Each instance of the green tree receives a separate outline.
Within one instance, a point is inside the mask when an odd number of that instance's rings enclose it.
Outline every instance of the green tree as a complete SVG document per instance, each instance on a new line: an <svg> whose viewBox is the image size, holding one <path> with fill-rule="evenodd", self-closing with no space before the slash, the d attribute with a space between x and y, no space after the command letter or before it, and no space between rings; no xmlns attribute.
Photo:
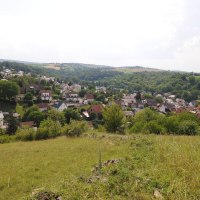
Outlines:
<svg viewBox="0 0 200 200"><path fill-rule="evenodd" d="M29 92L25 94L24 99L25 102L29 102L33 100L33 94Z"/></svg>
<svg viewBox="0 0 200 200"><path fill-rule="evenodd" d="M9 118L7 120L8 125L6 131L7 134L10 135L14 135L16 133L18 126L18 122L13 116L9 116Z"/></svg>
<svg viewBox="0 0 200 200"><path fill-rule="evenodd" d="M45 116L42 112L38 111L34 111L30 113L27 118L28 121L34 121L34 123L38 126L39 126L41 121L45 119Z"/></svg>
<svg viewBox="0 0 200 200"><path fill-rule="evenodd" d="M120 130L124 122L124 115L120 107L116 104L113 104L110 106L105 107L102 114L103 114L103 118L105 123L105 127L107 131L115 133Z"/></svg>
<svg viewBox="0 0 200 200"><path fill-rule="evenodd" d="M16 96L17 94L18 96L19 90L19 85L18 87L17 83L10 81L4 81L4 80L2 81L1 79L0 84L0 98L3 98L4 100L8 99L10 100L11 98Z"/></svg>
<svg viewBox="0 0 200 200"><path fill-rule="evenodd" d="M80 90L79 95L81 98L84 97L87 91L83 89L81 89L81 92Z"/></svg>
<svg viewBox="0 0 200 200"><path fill-rule="evenodd" d="M151 121L147 123L144 128L144 131L148 133L160 134L164 133L164 128L160 125L159 125L157 121Z"/></svg>
<svg viewBox="0 0 200 200"><path fill-rule="evenodd" d="M178 128L179 128L179 134L183 135L181 134L190 135L194 135L198 134L198 126L197 122L189 120L183 120L185 121L181 121Z"/></svg>
<svg viewBox="0 0 200 200"><path fill-rule="evenodd" d="M163 104L163 98L160 96L159 96L155 98L156 102L161 104L162 102Z"/></svg>
<svg viewBox="0 0 200 200"><path fill-rule="evenodd" d="M28 120L28 116L31 115L29 114L35 111L39 111L39 110L38 106L34 105L30 107L29 107L24 114L23 119L23 121L27 121Z"/></svg>
<svg viewBox="0 0 200 200"><path fill-rule="evenodd" d="M158 115L160 115L155 111L154 111L149 108L146 108L144 109L139 112L137 112L134 118L134 121L137 122L145 122L143 123L149 122L153 120L157 120L158 119Z"/></svg>
<svg viewBox="0 0 200 200"><path fill-rule="evenodd" d="M67 108L69 109L65 109L64 112L65 118L67 123L69 124L71 120L79 120L80 118L80 114L75 110L71 108Z"/></svg>
<svg viewBox="0 0 200 200"><path fill-rule="evenodd" d="M52 120L55 121L57 121L60 122L63 126L65 122L65 117L63 112L60 112L56 110L52 109L48 111L47 117Z"/></svg>

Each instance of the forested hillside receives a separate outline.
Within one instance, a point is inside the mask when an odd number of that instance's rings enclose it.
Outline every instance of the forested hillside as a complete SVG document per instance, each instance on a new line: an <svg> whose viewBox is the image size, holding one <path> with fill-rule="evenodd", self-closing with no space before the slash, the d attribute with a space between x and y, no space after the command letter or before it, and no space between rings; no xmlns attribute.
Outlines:
<svg viewBox="0 0 200 200"><path fill-rule="evenodd" d="M142 91L154 93L167 93L167 92L175 94L178 97L183 98L188 101L192 100L197 99L200 94L200 74L196 73L197 74L183 72L163 71L158 70L149 68L137 67L125 67L117 68L108 66L87 64L71 63L44 64L26 63L5 61L0 63L0 71L4 67L10 69L21 70L25 72L29 72L33 75L42 75L53 76L59 78L68 82L91 83L94 85L100 85L109 87L112 89L125 89L129 91L129 92Z"/></svg>
<svg viewBox="0 0 200 200"><path fill-rule="evenodd" d="M198 97L200 94L200 74L185 73L171 72L163 71L165 72L140 72L128 74L123 75L110 78L100 81L99 85L100 84L107 86L114 87L112 88L126 89L130 91L131 92L137 91L141 91L157 93L165 93L169 92L174 94L178 97L183 98L188 101L190 101L194 99L198 99Z"/></svg>

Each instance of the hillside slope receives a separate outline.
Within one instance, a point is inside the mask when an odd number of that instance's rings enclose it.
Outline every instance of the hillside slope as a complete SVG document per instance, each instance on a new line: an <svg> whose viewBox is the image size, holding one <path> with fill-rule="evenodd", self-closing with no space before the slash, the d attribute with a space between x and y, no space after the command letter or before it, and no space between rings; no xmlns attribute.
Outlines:
<svg viewBox="0 0 200 200"><path fill-rule="evenodd" d="M71 138L73 139L63 137L51 140L32 142L20 142L0 145L0 157L1 163L0 168L1 172L0 181L0 199L17 200L32 193L37 188L47 189L61 194L63 199L139 199L145 200L154 199L155 190L166 199L179 200L199 199L200 195L199 186L200 188L200 151L199 147L200 143L199 136L192 137L184 136L164 136L146 135L123 136L103 134L95 137ZM95 165L99 163L99 148L101 151L101 159L103 163L109 159L120 159L117 163L103 166L100 175L99 172L91 171Z"/></svg>

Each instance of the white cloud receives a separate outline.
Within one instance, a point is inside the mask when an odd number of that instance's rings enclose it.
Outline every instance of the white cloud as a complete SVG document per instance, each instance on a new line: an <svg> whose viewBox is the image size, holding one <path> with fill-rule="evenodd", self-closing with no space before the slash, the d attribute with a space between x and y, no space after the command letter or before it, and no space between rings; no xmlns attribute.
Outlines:
<svg viewBox="0 0 200 200"><path fill-rule="evenodd" d="M198 52L197 47L188 47L187 50L180 50L191 43L199 42L194 37L200 36L200 24L195 17L198 13L198 9L200 5L197 0L190 2L187 0L126 0L67 0L8 0L6 1L0 0L0 22L1 26L0 37L0 58L4 58L43 62L80 62L113 65L117 66L124 65L143 65L155 67L168 67L173 66L179 69L183 63L187 63L191 70L199 64L198 57L191 59L185 57L197 56L198 53L191 54L192 51Z"/></svg>

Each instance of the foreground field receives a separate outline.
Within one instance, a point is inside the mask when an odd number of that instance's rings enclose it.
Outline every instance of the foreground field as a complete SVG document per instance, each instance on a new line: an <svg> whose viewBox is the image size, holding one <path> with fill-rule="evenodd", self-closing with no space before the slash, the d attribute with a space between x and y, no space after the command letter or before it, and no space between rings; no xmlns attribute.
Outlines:
<svg viewBox="0 0 200 200"><path fill-rule="evenodd" d="M51 140L32 142L20 142L0 145L0 199L16 200L29 195L33 191L37 188L44 188L61 194L63 199L155 199L155 191L165 199L183 200L184 199L200 199L200 137L186 137L142 135L132 136L117 136L104 134L95 138L87 137L73 139L62 137L57 139ZM118 163L103 167L99 172L90 172L94 165L98 163L99 159L99 148L101 151L103 162L109 159L121 159Z"/></svg>
<svg viewBox="0 0 200 200"><path fill-rule="evenodd" d="M21 142L5 144L0 145L0 199L4 199L14 200L19 199L25 195L30 194L33 189L44 187L56 188L64 180L74 176L86 175L90 172L94 164L98 163L98 151L100 146L102 153L102 158L105 159L123 157L126 153L127 148L121 145L116 145L110 140L103 140L88 138L78 138L74 139L63 137L57 139L51 140L32 142Z"/></svg>

